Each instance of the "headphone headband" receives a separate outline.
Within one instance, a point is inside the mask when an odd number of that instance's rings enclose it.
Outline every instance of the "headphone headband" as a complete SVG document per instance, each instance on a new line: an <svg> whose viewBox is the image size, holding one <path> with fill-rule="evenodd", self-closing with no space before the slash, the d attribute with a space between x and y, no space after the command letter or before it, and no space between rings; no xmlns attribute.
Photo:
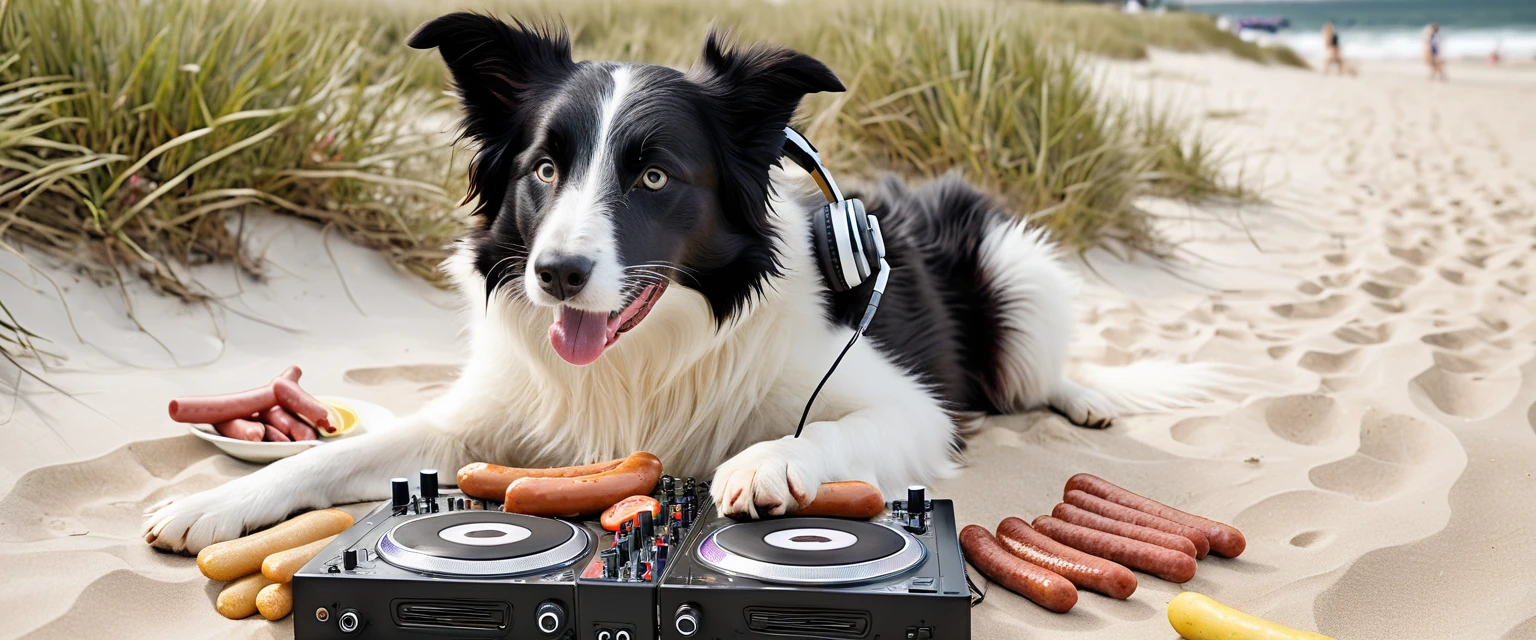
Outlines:
<svg viewBox="0 0 1536 640"><path fill-rule="evenodd" d="M784 130L786 139L783 149L784 155L808 172L829 202L836 203L844 200L842 193L838 188L830 173L821 161L818 151L804 136L791 127L786 126Z"/></svg>

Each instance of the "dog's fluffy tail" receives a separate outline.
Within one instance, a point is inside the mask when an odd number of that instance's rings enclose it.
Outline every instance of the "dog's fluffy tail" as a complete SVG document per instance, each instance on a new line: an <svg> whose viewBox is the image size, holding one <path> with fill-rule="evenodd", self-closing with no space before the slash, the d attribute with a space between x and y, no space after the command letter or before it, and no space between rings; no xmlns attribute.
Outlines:
<svg viewBox="0 0 1536 640"><path fill-rule="evenodd" d="M1124 366L1114 367L1086 364L1075 367L1074 376L1077 381L1066 380L1053 403L1085 405L1090 412L1103 417L1113 417L1134 413L1157 412L1203 404L1219 399L1224 392L1236 391L1241 379L1231 367L1221 363L1205 362L1185 363L1159 359L1146 359Z"/></svg>

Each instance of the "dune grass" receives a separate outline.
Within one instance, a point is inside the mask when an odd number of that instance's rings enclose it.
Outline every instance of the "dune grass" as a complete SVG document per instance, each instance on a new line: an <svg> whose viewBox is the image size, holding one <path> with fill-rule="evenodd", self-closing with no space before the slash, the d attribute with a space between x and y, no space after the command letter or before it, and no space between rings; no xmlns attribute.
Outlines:
<svg viewBox="0 0 1536 640"><path fill-rule="evenodd" d="M431 278L448 242L467 225L455 205L463 189L462 156L451 148L453 111L438 58L403 47L403 39L420 21L458 7L447 2L404 3L217 0L0 0L0 242L24 242L110 282L138 276L177 296L202 295L184 276L183 266L230 259L255 276L263 269L243 244L229 216L254 205L312 220L386 254L404 269ZM1085 55L1139 59L1151 46L1190 51L1226 51L1255 61L1289 63L1283 56L1247 45L1195 15L1125 16L1096 7L985 0L768 4L754 0L704 4L690 0L527 2L496 0L476 6L519 17L557 16L572 32L578 56L687 65L712 24L733 29L747 40L771 40L812 53L838 71L850 91L808 99L799 120L842 174L869 176L884 170L921 178L955 170L1000 194L1020 214L1050 228L1059 242L1078 250L1111 241L1158 254L1165 248L1135 199L1149 193L1191 198L1242 193L1222 179L1222 159L1209 142L1164 112L1107 99L1079 61ZM18 346L31 339L0 306L0 338Z"/></svg>

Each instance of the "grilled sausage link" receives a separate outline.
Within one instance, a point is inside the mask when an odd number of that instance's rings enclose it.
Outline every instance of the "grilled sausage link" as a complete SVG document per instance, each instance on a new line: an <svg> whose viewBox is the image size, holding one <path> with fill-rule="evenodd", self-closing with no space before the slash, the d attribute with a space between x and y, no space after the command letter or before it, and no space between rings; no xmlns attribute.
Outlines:
<svg viewBox="0 0 1536 640"><path fill-rule="evenodd" d="M1186 582L1194 576L1196 569L1196 561L1192 556L1166 548L1065 522L1050 516L1041 516L1032 523L1036 530L1059 542L1089 554L1110 560L1131 568L1145 572L1171 582L1180 583Z"/></svg>
<svg viewBox="0 0 1536 640"><path fill-rule="evenodd" d="M1246 541L1243 535L1234 527L1182 511L1136 494L1091 474L1081 473L1070 478L1065 486L1066 491L1080 490L1112 502L1198 529L1208 537L1211 550L1224 557L1238 557L1246 547Z"/></svg>
<svg viewBox="0 0 1536 640"><path fill-rule="evenodd" d="M1078 597L1076 588L1065 578L1049 570L1022 560L1005 550L989 532L977 525L967 525L960 533L961 546L965 557L974 567L993 581L1016 593L1054 612L1065 613L1075 605Z"/></svg>
<svg viewBox="0 0 1536 640"><path fill-rule="evenodd" d="M1087 554L1057 542L1033 529L1029 524L1018 518L1008 516L997 527L998 542L1008 551L1019 558L1052 571L1066 578L1078 587L1088 589L1119 599L1125 599L1134 593L1138 582L1130 570L1114 562Z"/></svg>

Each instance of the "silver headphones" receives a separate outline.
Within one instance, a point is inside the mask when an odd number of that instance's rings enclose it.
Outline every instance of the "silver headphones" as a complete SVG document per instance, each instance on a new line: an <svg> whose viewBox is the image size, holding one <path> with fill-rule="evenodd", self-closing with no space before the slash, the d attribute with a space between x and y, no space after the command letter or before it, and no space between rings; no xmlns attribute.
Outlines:
<svg viewBox="0 0 1536 640"><path fill-rule="evenodd" d="M885 260L885 248L878 220L874 215L868 215L860 199L845 199L828 170L820 160L819 153L804 136L792 128L785 127L784 155L809 173L828 201L811 220L814 251L826 281L833 291L841 293L857 288L873 274L875 282L866 311L858 326L859 334L866 330L873 318L888 281L889 266Z"/></svg>
<svg viewBox="0 0 1536 640"><path fill-rule="evenodd" d="M885 258L886 250L877 217L867 213L861 200L844 198L816 150L805 137L791 127L786 127L783 154L809 173L828 201L811 219L814 251L825 280L835 293L850 291L862 285L873 275L874 283L865 311L853 335L810 396L794 435L799 438L815 399L843 358L871 324L888 281L890 268Z"/></svg>

